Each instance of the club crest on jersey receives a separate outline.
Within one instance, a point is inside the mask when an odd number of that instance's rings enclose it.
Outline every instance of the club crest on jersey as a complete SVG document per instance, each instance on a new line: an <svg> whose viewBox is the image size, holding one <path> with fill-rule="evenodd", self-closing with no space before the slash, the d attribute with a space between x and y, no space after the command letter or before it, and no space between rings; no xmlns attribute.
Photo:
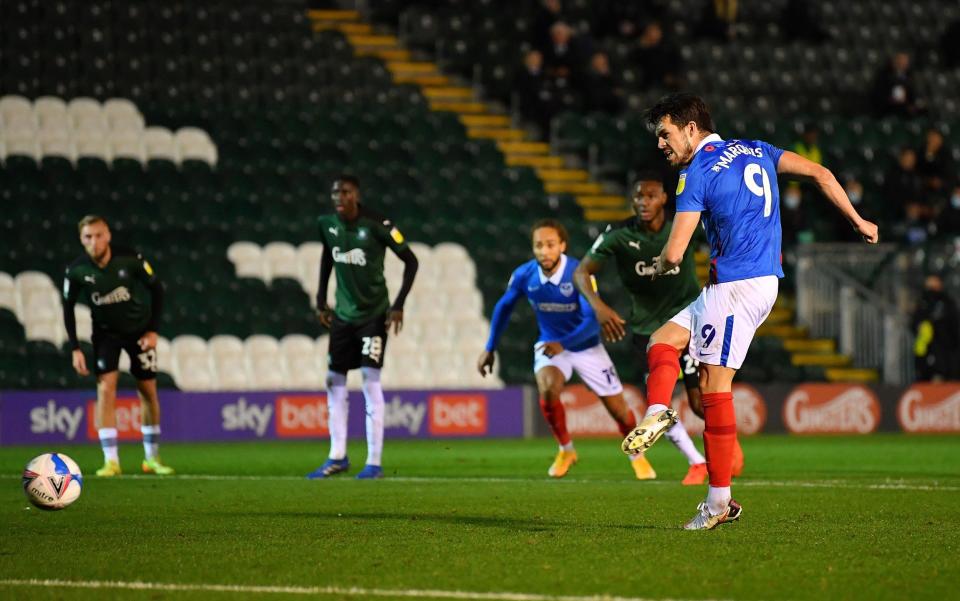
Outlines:
<svg viewBox="0 0 960 601"><path fill-rule="evenodd" d="M366 239L367 235L367 229L362 227L358 229L358 238L362 240Z"/></svg>
<svg viewBox="0 0 960 601"><path fill-rule="evenodd" d="M574 285L570 282L562 282L559 287L561 293L565 296L572 296L574 292Z"/></svg>
<svg viewBox="0 0 960 601"><path fill-rule="evenodd" d="M122 278L126 278L127 276L127 272L125 269L122 269L118 270L118 277Z"/></svg>
<svg viewBox="0 0 960 601"><path fill-rule="evenodd" d="M683 192L685 187L686 173L680 174L675 194L679 196Z"/></svg>

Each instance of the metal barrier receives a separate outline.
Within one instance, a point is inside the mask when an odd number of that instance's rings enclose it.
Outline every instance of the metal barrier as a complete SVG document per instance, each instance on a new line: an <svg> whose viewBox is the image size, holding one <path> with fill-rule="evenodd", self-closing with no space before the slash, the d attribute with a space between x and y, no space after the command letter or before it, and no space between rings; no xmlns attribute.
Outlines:
<svg viewBox="0 0 960 601"><path fill-rule="evenodd" d="M857 252L836 253L833 245L823 245L831 247L825 253L823 248L801 249L797 265L797 319L800 324L808 327L812 336L837 339L840 352L852 358L854 366L879 370L886 384L904 385L913 381L913 338L907 318L891 301L858 281L839 266L864 269L870 262L875 266L884 260L883 253L878 253L880 261L874 256L863 262L856 262Z"/></svg>

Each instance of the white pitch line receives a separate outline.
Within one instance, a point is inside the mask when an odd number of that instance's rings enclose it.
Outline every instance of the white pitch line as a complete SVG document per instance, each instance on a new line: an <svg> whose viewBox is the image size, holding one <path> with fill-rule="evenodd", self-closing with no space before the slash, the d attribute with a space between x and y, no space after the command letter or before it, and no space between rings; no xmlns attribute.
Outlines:
<svg viewBox="0 0 960 601"><path fill-rule="evenodd" d="M960 492L960 486L942 485L935 483L915 483L898 480L889 480L881 482L860 482L841 480L804 481L800 480L758 480L744 479L735 481L735 487L766 488L836 488L860 490L887 490L953 492ZM424 483L515 483L526 484L538 482L549 482L553 485L574 484L621 484L632 480L587 479L565 478L556 481L544 478L470 477L444 477L390 476L385 480L393 482ZM121 475L120 480L142 480L229 481L306 481L304 476L276 476L216 474L179 474L168 476L160 476L139 474ZM656 480L636 484L643 487L656 486L675 486L677 482L670 480ZM7 474L0 475L0 479L20 479L22 475ZM331 481L352 481L350 477L344 478L330 478Z"/></svg>
<svg viewBox="0 0 960 601"><path fill-rule="evenodd" d="M354 587L318 586L229 585L225 584L128 582L120 581L77 581L50 579L0 579L0 586L13 587L93 589L147 590L177 592L217 592L251 594L331 595L357 597L396 597L498 601L655 601L649 598L597 595L583 596L538 594L511 592L479 592L451 590L391 589L373 589ZM660 599L659 601L681 601L676 599Z"/></svg>

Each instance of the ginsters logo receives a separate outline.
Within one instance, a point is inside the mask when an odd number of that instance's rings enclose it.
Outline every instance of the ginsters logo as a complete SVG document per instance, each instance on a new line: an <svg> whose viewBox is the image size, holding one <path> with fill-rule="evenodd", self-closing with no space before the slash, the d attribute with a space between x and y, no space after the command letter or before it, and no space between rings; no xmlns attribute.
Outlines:
<svg viewBox="0 0 960 601"><path fill-rule="evenodd" d="M916 384L907 390L898 401L897 417L901 427L905 432L917 433L940 432L960 432L960 384Z"/></svg>
<svg viewBox="0 0 960 601"><path fill-rule="evenodd" d="M359 248L350 250L342 253L339 247L333 247L332 250L333 261L350 265L365 266L367 262L364 250Z"/></svg>
<svg viewBox="0 0 960 601"><path fill-rule="evenodd" d="M97 306L113 304L129 301L131 298L131 294L125 286L120 286L110 292L102 295L98 292L93 292L91 295L91 301Z"/></svg>
<svg viewBox="0 0 960 601"><path fill-rule="evenodd" d="M573 384L565 387L561 392L560 399L564 407L568 431L574 436L605 437L617 437L621 436L616 424L602 403L595 394L582 384Z"/></svg>
<svg viewBox="0 0 960 601"><path fill-rule="evenodd" d="M800 434L841 433L864 434L874 432L879 425L881 412L880 404L872 391L864 386L839 384L805 384L796 387L786 399L783 410L784 424L790 432Z"/></svg>
<svg viewBox="0 0 960 601"><path fill-rule="evenodd" d="M767 407L765 399L754 387L747 384L735 383L733 387L733 394L738 434L751 435L763 431L767 418ZM679 403L675 402L674 407L680 411L680 417L688 432L692 436L697 436L703 433L704 427L704 421L694 413L684 398Z"/></svg>

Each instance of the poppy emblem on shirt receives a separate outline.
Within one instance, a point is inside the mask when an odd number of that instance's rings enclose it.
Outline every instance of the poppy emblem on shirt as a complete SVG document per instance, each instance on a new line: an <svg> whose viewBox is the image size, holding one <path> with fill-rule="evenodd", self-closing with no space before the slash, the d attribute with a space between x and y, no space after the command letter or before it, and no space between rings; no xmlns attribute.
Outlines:
<svg viewBox="0 0 960 601"><path fill-rule="evenodd" d="M708 145L704 147L704 150L707 152L711 152L715 150L715 146L711 145Z"/></svg>
<svg viewBox="0 0 960 601"><path fill-rule="evenodd" d="M565 296L569 296L573 295L574 291L574 285L570 282L562 282L559 287L561 293Z"/></svg>

